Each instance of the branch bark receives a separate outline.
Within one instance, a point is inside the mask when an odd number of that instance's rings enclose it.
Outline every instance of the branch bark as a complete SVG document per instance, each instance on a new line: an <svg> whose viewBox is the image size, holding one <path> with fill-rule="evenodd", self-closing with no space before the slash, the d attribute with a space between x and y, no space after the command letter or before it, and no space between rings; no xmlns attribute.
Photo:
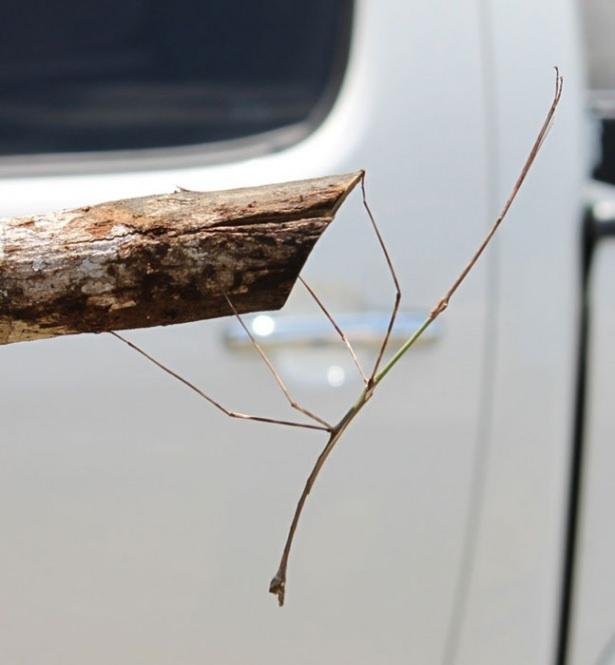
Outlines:
<svg viewBox="0 0 615 665"><path fill-rule="evenodd" d="M340 205L361 178L362 171L350 174L258 187L206 193L181 190L171 194L123 200L37 216L0 220L0 344L86 332L100 332L186 322L231 314L225 293L240 313L281 308L312 248L333 218Z"/></svg>

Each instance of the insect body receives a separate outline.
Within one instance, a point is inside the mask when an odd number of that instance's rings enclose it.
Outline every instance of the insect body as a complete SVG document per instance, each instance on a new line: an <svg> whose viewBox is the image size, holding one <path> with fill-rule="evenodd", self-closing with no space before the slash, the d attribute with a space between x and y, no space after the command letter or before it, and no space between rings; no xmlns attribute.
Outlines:
<svg viewBox="0 0 615 665"><path fill-rule="evenodd" d="M395 289L394 301L385 334L380 344L374 364L369 373L364 370L348 338L313 289L299 276L300 281L325 315L350 353L363 382L363 389L354 402L336 424L331 424L303 406L292 396L283 380L238 313L230 298L225 294L230 313L236 316L255 349L267 366L291 407L303 415L310 422L278 419L241 413L228 409L190 382L151 356L135 344L116 332L110 333L177 380L181 382L229 417L293 427L304 428L326 432L327 440L307 479L294 512L277 571L270 583L269 590L276 595L280 606L284 605L288 563L294 538L305 503L327 459L350 424L371 398L380 382L431 325L447 308L452 298L489 244L508 212L522 185L547 135L562 93L563 80L556 67L556 82L553 100L527 158L496 220L470 259L445 293L438 301L421 324L383 366L383 357L388 345L401 301L401 291L395 271L385 244L367 201L365 189L365 173L361 171L361 188L363 204L381 250L384 255Z"/></svg>

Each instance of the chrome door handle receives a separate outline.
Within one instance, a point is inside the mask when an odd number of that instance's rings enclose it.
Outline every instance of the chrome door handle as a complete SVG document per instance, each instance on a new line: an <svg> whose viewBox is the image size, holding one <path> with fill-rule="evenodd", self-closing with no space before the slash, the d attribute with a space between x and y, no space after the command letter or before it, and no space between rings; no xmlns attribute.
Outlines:
<svg viewBox="0 0 615 665"><path fill-rule="evenodd" d="M272 312L242 316L243 320L260 345L270 347L320 347L340 344L340 336L323 314L297 315ZM389 322L390 314L377 310L367 310L362 312L355 312L336 315L334 319L355 346L370 347L377 348L383 341ZM427 312L400 311L398 315L390 340L393 346L403 343L425 320ZM235 319L227 325L223 334L224 343L230 348L239 349L251 346L250 338ZM433 342L439 334L439 327L436 322L419 339L419 343Z"/></svg>

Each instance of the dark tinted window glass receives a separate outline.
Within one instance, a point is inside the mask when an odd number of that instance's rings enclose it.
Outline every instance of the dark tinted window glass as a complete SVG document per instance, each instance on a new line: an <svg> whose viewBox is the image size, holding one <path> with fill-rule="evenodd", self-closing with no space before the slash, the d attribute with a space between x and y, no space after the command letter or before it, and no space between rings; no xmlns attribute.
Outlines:
<svg viewBox="0 0 615 665"><path fill-rule="evenodd" d="M125 149L187 145L234 139L300 123L319 114L339 82L347 55L351 0L270 0L266 1L196 0L8 0L0 4L0 24L4 27L0 46L0 154L17 154Z"/></svg>
<svg viewBox="0 0 615 665"><path fill-rule="evenodd" d="M587 66L586 78L588 85L587 97L590 108L600 125L601 137L599 160L594 169L593 176L600 180L615 184L615 43L613 39L615 28L615 3L611 0L578 0L585 42L585 62Z"/></svg>

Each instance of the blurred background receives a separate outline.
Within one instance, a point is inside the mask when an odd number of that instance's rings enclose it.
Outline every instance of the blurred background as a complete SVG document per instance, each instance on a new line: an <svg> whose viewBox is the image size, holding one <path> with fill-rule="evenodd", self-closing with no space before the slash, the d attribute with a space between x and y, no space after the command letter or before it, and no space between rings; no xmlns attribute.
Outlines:
<svg viewBox="0 0 615 665"><path fill-rule="evenodd" d="M287 605L281 611L267 591L299 492L323 442L317 434L229 420L108 335L84 335L0 346L0 663L63 665L239 663L615 664L615 538L612 523L615 422L612 405L615 364L615 193L615 10L610 0L433 0L332 0L251 2L132 0L97 2L23 0L0 3L0 215L12 217L183 188L221 189L367 169L367 191L405 292L393 350L436 303L488 228L513 184L553 97L555 64L565 77L564 94L552 131L500 235L433 331L389 376L330 460L308 502L290 563ZM394 296L390 276L355 192L307 261L304 275L357 342L359 358L369 367L384 331ZM230 408L277 417L288 416L283 397L232 319L127 332L127 336ZM283 310L246 319L290 387L310 409L337 420L362 387L347 354L308 295L296 287Z"/></svg>

